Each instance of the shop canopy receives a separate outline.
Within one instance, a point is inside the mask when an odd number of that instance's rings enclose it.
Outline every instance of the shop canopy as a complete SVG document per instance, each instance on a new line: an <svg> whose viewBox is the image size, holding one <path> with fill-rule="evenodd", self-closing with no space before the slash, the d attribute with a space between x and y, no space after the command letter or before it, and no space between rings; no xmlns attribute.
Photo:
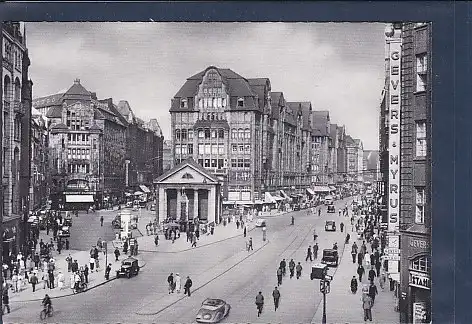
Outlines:
<svg viewBox="0 0 472 324"><path fill-rule="evenodd" d="M273 196L276 201L281 201L285 200L285 199L277 195L275 195Z"/></svg>
<svg viewBox="0 0 472 324"><path fill-rule="evenodd" d="M290 197L283 191L285 190L280 190L281 195L286 199L290 199Z"/></svg>
<svg viewBox="0 0 472 324"><path fill-rule="evenodd" d="M306 188L306 190L308 193L309 194L312 196L316 195L315 194L315 192L310 188Z"/></svg>
<svg viewBox="0 0 472 324"><path fill-rule="evenodd" d="M144 185L139 185L139 187L144 193L148 193L152 192L148 189L148 187Z"/></svg>
<svg viewBox="0 0 472 324"><path fill-rule="evenodd" d="M144 193L140 191L137 191L133 194L136 196L138 196L144 194Z"/></svg>
<svg viewBox="0 0 472 324"><path fill-rule="evenodd" d="M94 201L93 195L66 195L66 203L93 203Z"/></svg>
<svg viewBox="0 0 472 324"><path fill-rule="evenodd" d="M272 203L276 203L277 201L269 192L265 192L265 203L269 203L268 204Z"/></svg>
<svg viewBox="0 0 472 324"><path fill-rule="evenodd" d="M324 193L328 193L330 190L331 189L327 186L314 186L313 191L315 192Z"/></svg>
<svg viewBox="0 0 472 324"><path fill-rule="evenodd" d="M225 205L233 205L237 202L233 201L223 201L222 204Z"/></svg>

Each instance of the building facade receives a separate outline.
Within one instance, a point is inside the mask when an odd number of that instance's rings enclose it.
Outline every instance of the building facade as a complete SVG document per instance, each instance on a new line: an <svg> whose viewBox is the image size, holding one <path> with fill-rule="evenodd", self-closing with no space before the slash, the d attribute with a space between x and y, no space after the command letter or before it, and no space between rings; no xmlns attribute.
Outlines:
<svg viewBox="0 0 472 324"><path fill-rule="evenodd" d="M329 146L330 126L330 119L328 111L313 111L313 120L312 143L312 175L313 173L312 182L316 185L320 185L327 186L332 180L329 175L330 163L330 150Z"/></svg>
<svg viewBox="0 0 472 324"><path fill-rule="evenodd" d="M347 179L349 183L355 184L363 182L363 178L364 170L363 171L364 163L363 146L361 141L358 139L353 139L349 134L346 138L347 165Z"/></svg>
<svg viewBox="0 0 472 324"><path fill-rule="evenodd" d="M364 182L368 182L373 185L375 186L377 182L378 178L378 165L379 151L375 150L367 150L363 151L363 180Z"/></svg>
<svg viewBox="0 0 472 324"><path fill-rule="evenodd" d="M338 144L337 153L336 151L337 157L337 175L335 178L335 183L339 185L344 184L347 178L346 176L347 168L347 159L346 136L346 129L344 125L340 127L338 124L337 128Z"/></svg>
<svg viewBox="0 0 472 324"><path fill-rule="evenodd" d="M38 111L33 108L32 110L31 131L31 177L29 195L29 209L33 211L38 209L41 207L46 205L49 195L49 190L48 186L49 180L48 144L47 119Z"/></svg>
<svg viewBox="0 0 472 324"><path fill-rule="evenodd" d="M3 113L2 124L2 197L1 195L4 228L3 239L3 257L7 258L10 253L16 254L24 243L29 206L30 158L30 142L31 114L32 82L28 77L28 71L30 64L26 42L24 24L13 22L1 23L2 63L2 109Z"/></svg>

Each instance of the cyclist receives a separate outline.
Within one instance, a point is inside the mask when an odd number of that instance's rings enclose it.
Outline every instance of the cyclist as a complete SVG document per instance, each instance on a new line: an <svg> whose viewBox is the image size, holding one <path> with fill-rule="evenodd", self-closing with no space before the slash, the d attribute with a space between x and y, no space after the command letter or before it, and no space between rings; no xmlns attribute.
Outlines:
<svg viewBox="0 0 472 324"><path fill-rule="evenodd" d="M42 304L44 307L46 311L46 314L50 314L51 306L52 308L52 303L50 298L47 293L42 301Z"/></svg>
<svg viewBox="0 0 472 324"><path fill-rule="evenodd" d="M258 318L262 312L263 307L264 303L264 298L262 294L262 292L258 292L260 293L256 296L256 303L255 301L258 311Z"/></svg>

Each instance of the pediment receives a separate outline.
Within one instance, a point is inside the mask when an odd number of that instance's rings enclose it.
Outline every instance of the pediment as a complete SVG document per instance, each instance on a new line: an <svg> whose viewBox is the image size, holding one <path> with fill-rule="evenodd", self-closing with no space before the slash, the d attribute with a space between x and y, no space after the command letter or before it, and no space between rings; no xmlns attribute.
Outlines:
<svg viewBox="0 0 472 324"><path fill-rule="evenodd" d="M186 184L200 184L204 183L209 184L218 184L218 179L214 178L211 174L207 173L203 168L200 168L189 163L184 163L181 165L177 166L172 170L158 179L153 183L162 184L169 184L173 183Z"/></svg>

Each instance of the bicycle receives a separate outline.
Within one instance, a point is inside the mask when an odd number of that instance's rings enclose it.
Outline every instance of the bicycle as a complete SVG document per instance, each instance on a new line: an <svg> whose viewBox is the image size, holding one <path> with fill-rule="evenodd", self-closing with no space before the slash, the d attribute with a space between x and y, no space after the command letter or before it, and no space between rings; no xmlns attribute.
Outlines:
<svg viewBox="0 0 472 324"><path fill-rule="evenodd" d="M40 312L40 319L43 320L47 317L45 316L52 317L53 315L53 307L51 306L49 306L49 310L48 311L46 307L42 308L44 309Z"/></svg>

